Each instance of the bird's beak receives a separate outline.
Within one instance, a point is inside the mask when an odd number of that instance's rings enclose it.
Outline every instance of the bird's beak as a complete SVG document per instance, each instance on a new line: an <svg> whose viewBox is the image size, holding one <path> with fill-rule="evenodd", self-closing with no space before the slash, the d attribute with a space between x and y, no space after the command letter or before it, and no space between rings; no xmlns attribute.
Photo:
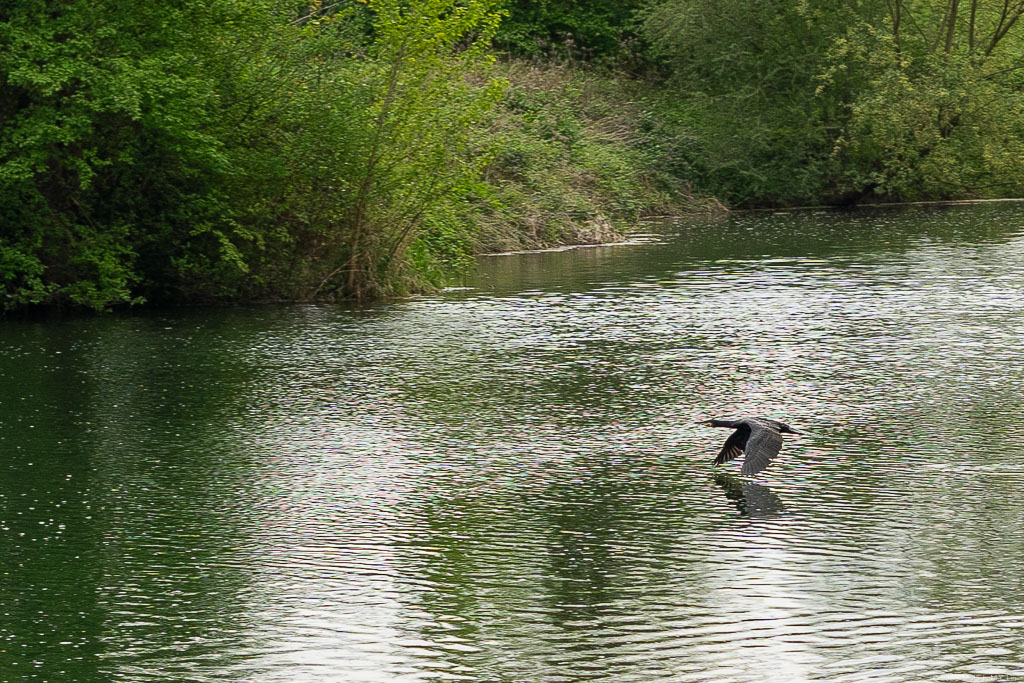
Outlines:
<svg viewBox="0 0 1024 683"><path fill-rule="evenodd" d="M799 431L793 430L791 428L790 433L792 434L799 435L803 435L804 433Z"/></svg>
<svg viewBox="0 0 1024 683"><path fill-rule="evenodd" d="M711 426L711 421L709 420L699 420L701 421L697 421L697 424L704 426Z"/></svg>

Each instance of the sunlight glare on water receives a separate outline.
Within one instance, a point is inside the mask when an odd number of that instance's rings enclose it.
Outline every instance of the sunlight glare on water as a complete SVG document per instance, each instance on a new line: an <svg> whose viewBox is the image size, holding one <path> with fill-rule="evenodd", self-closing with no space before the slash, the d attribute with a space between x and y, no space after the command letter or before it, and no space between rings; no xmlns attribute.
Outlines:
<svg viewBox="0 0 1024 683"><path fill-rule="evenodd" d="M466 286L432 296L357 311L311 306L187 312L41 322L6 321L0 329L0 504L0 680L490 681L975 681L1024 679L1024 468L1018 452L1024 368L1024 206L1004 204L954 208L746 215L655 224L628 245L485 258ZM751 414L780 418L808 434L788 438L778 460L755 479L738 478L738 464L709 465L728 433L695 424L701 419Z"/></svg>

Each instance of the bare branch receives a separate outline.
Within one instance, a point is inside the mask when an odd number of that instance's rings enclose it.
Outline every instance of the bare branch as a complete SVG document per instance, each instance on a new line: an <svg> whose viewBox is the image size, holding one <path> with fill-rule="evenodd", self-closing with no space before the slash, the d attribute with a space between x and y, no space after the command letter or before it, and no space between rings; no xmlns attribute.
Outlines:
<svg viewBox="0 0 1024 683"><path fill-rule="evenodd" d="M900 35L901 21L901 0L886 0L886 4L891 18L894 42L897 52L902 52Z"/></svg>
<svg viewBox="0 0 1024 683"><path fill-rule="evenodd" d="M1009 0L1004 0L999 22L984 53L986 56L990 55L999 43L1007 34L1024 12L1024 1L1012 6Z"/></svg>
<svg viewBox="0 0 1024 683"><path fill-rule="evenodd" d="M320 7L306 15L290 22L290 25L301 25L320 14L322 14L340 5L345 4L342 2L338 2L333 4Z"/></svg>
<svg viewBox="0 0 1024 683"><path fill-rule="evenodd" d="M948 18L944 50L947 55L951 53L953 40L957 19L957 15L959 7L959 0L950 0L949 7L947 14Z"/></svg>
<svg viewBox="0 0 1024 683"><path fill-rule="evenodd" d="M975 46L975 29L976 15L978 3L978 0L972 0L971 5L968 33L968 44L969 52L973 54Z"/></svg>

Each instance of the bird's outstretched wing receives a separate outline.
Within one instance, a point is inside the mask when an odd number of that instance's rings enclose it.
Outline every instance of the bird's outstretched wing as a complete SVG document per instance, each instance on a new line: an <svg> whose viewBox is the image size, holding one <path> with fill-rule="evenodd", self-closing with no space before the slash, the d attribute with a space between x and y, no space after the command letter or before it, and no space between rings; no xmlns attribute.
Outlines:
<svg viewBox="0 0 1024 683"><path fill-rule="evenodd" d="M742 455L749 431L742 429L736 429L727 439L722 449L714 461L714 464L721 464L736 458Z"/></svg>
<svg viewBox="0 0 1024 683"><path fill-rule="evenodd" d="M746 456L741 469L741 475L754 475L765 469L780 451L783 443L782 435L771 426L762 423L750 422L751 431L745 447Z"/></svg>

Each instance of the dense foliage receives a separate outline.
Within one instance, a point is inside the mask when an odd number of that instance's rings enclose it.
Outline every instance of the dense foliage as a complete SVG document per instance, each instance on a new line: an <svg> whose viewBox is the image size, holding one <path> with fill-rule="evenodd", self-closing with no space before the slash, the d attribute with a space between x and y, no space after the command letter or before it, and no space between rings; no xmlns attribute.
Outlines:
<svg viewBox="0 0 1024 683"><path fill-rule="evenodd" d="M679 98L665 107L684 122L680 135L698 138L686 156L687 170L702 187L733 203L851 202L870 196L895 200L1019 194L1024 188L1024 30L1019 21L1024 11L1022 0L869 0L853 3L824 0L667 0L652 7L645 18L645 30L664 61Z"/></svg>
<svg viewBox="0 0 1024 683"><path fill-rule="evenodd" d="M581 59L592 63L617 64L635 59L640 51L637 12L645 4L640 0L510 0L507 5L508 16L503 22L496 39L497 45L507 51L520 55L565 59Z"/></svg>
<svg viewBox="0 0 1024 683"><path fill-rule="evenodd" d="M500 95L500 83L484 78L472 83L465 78L481 64L500 16L489 0L369 0L365 3L299 4L262 0L142 1L128 10L107 0L72 0L54 4L23 2L0 14L0 271L6 310L35 303L67 303L97 308L140 300L183 300L252 297L299 299L337 295L367 297L404 286L410 263L418 259L426 273L436 255L427 248L432 232L453 231L449 205L475 177L482 160L470 147L467 132Z"/></svg>
<svg viewBox="0 0 1024 683"><path fill-rule="evenodd" d="M714 196L738 206L1020 195L1024 182L1024 0L673 0L500 2L496 0L220 0L138 1L129 9L108 0L17 1L0 7L0 311L39 305L68 305L98 309L141 301L365 299L438 284L476 251L606 238L620 220L703 205L694 196Z"/></svg>

